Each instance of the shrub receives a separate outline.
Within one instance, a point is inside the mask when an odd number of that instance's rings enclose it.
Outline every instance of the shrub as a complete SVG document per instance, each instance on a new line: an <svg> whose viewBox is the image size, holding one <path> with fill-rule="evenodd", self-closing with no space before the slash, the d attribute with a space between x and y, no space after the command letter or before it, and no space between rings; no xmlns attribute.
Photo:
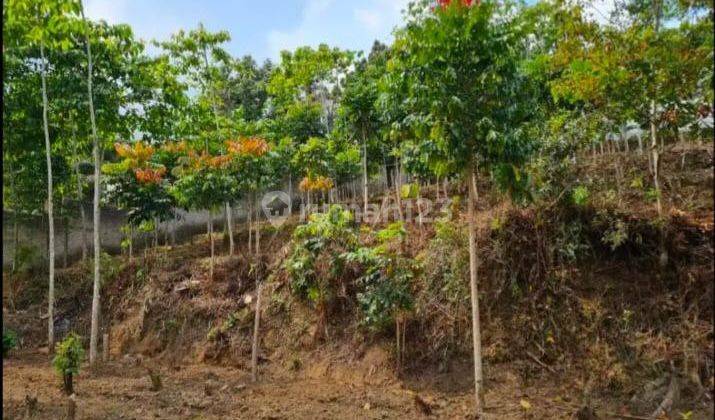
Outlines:
<svg viewBox="0 0 715 420"><path fill-rule="evenodd" d="M17 334L13 331L8 329L8 330L3 331L3 351L2 353L4 359L11 350L15 348L17 344Z"/></svg>
<svg viewBox="0 0 715 420"><path fill-rule="evenodd" d="M358 279L359 292L357 298L363 317L363 324L375 330L380 330L391 324L396 318L400 312L410 310L413 304L412 289L412 280L416 266L413 260L402 255L400 247L407 233L401 221L389 225L375 234L378 243L372 247L361 247L354 251L345 253L342 257L346 262L358 264L363 269L362 274Z"/></svg>
<svg viewBox="0 0 715 420"><path fill-rule="evenodd" d="M352 214L338 205L332 205L326 213L316 213L311 215L308 223L296 228L293 236L298 242L286 263L286 267L291 279L291 287L293 292L316 303L322 300L329 300L331 292L331 280L339 278L342 271L342 262L339 257L344 252L352 250L357 243L357 234L352 222ZM321 267L317 267L318 260L322 263Z"/></svg>
<svg viewBox="0 0 715 420"><path fill-rule="evenodd" d="M309 222L296 228L293 237L296 243L292 253L285 264L286 269L290 277L291 290L301 298L309 300L315 307L318 313L318 323L314 340L327 328L327 315L337 291L347 289L348 279L345 275L342 254L353 250L357 244L358 240L351 213L338 205L333 205L324 213L317 213L310 216Z"/></svg>
<svg viewBox="0 0 715 420"><path fill-rule="evenodd" d="M73 392L73 377L79 373L81 361L84 359L84 350L79 336L71 331L64 340L56 344L56 354L53 360L53 366L57 372L63 379L63 390L70 396Z"/></svg>
<svg viewBox="0 0 715 420"><path fill-rule="evenodd" d="M586 186L577 186L572 192L572 199L574 203L578 206L583 206L587 203L589 196L589 192Z"/></svg>

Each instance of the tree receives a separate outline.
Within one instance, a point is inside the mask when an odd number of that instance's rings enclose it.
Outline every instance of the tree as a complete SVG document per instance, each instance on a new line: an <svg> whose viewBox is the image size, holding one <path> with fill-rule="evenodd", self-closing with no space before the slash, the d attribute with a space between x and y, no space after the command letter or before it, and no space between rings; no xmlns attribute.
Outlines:
<svg viewBox="0 0 715 420"><path fill-rule="evenodd" d="M277 156L271 152L269 144L263 139L259 137L245 137L235 141L226 141L228 156L231 160L231 171L237 183L237 189L246 194L250 204L248 209L249 251L251 253L251 215L255 206L256 210L255 245L256 252L260 253L260 211L255 194L273 183L275 179L274 165L273 161Z"/></svg>
<svg viewBox="0 0 715 420"><path fill-rule="evenodd" d="M179 205L187 209L196 210L207 210L209 214L209 234L211 254L210 259L210 269L209 278L213 279L215 247L213 233L213 221L212 214L235 195L237 190L237 182L227 169L232 157L228 155L211 155L204 152L198 154L193 151L189 151L188 156L182 160L178 169L178 178L169 191Z"/></svg>
<svg viewBox="0 0 715 420"><path fill-rule="evenodd" d="M210 153L209 138L213 138L215 144L219 147L222 137L220 120L218 111L219 105L218 76L222 68L229 66L231 62L231 56L220 46L230 40L230 34L226 31L211 33L204 28L200 22L198 28L187 33L182 30L172 36L170 41L158 43L175 62L180 71L192 82L194 86L200 88L203 97L198 100L208 102L212 111L215 130L213 136L204 134L204 153ZM227 220L231 212L230 203L226 201L225 205ZM227 225L231 242L233 237L231 223L227 221ZM207 229L211 229L211 220Z"/></svg>
<svg viewBox="0 0 715 420"><path fill-rule="evenodd" d="M367 215L368 203L368 141L376 136L380 122L380 114L377 106L378 96L378 81L384 72L387 55L387 50L385 46L376 41L368 58L359 61L354 72L349 75L345 84L345 89L342 96L339 113L348 128L359 134L361 141L362 167L363 211Z"/></svg>
<svg viewBox="0 0 715 420"><path fill-rule="evenodd" d="M431 11L425 2L412 6L409 12L410 19L405 28L397 32L392 59L388 63L385 84L386 95L394 94L407 110L407 121L397 121L410 130L416 138L428 138L435 142L438 157L457 170L461 171L468 190L470 277L473 331L475 391L477 412L482 411L482 370L477 275L476 230L474 203L477 197L476 178L479 171L503 171L518 176L518 164L523 161L529 149L523 137L522 125L530 116L530 91L519 65L523 59L524 41L518 25L519 15L512 5L485 1L471 6L458 2L447 2Z"/></svg>
<svg viewBox="0 0 715 420"><path fill-rule="evenodd" d="M43 126L47 172L47 210L49 225L49 286L48 309L48 348L53 350L54 340L54 272L55 267L53 195L51 143L49 134L47 80L48 69L50 64L45 56L46 48L68 49L71 45L69 34L72 30L74 20L72 15L76 13L76 5L73 1L56 0L39 3L27 0L12 0L4 4L7 18L6 23L9 27L8 33L14 35L9 41L15 47L20 48L28 44L34 47L39 46Z"/></svg>
<svg viewBox="0 0 715 420"><path fill-rule="evenodd" d="M92 299L91 322L90 345L90 352L89 356L90 364L94 364L97 356L97 345L99 330L99 312L100 298L99 294L100 284L100 262L101 258L100 233L100 167L101 163L100 154L100 149L97 132L93 99L92 80L92 59L90 37L89 33L90 27L84 14L84 10L82 0L79 0L79 6L82 19L84 24L87 59L87 78L88 102L92 134L92 139L94 163L93 220L94 267L93 297Z"/></svg>

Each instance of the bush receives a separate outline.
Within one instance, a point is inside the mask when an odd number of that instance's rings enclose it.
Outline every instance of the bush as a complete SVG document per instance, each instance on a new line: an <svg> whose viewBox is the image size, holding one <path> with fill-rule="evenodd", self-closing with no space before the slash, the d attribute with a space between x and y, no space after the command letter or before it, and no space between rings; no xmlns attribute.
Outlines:
<svg viewBox="0 0 715 420"><path fill-rule="evenodd" d="M72 378L79 373L81 361L84 359L84 350L79 336L71 331L64 340L56 344L55 350L56 354L53 360L53 366L57 372L63 379L63 389L70 396L73 392L73 387Z"/></svg>
<svg viewBox="0 0 715 420"><path fill-rule="evenodd" d="M583 206L587 203L589 196L589 192L586 186L577 186L572 192L572 199L574 203L578 206Z"/></svg>
<svg viewBox="0 0 715 420"><path fill-rule="evenodd" d="M5 358L11 350L15 348L17 344L17 336L15 332L11 330L7 330L3 332L3 358Z"/></svg>
<svg viewBox="0 0 715 420"><path fill-rule="evenodd" d="M353 252L349 252L342 255L346 262L357 264L361 267L363 273L358 279L359 292L357 294L357 300L363 315L363 324L375 330L382 330L392 323L398 316L400 312L411 310L413 305L412 281L416 268L416 264L412 259L404 257L400 249L403 241L406 236L406 231L401 221L389 225L375 234L378 244L372 247L362 247Z"/></svg>
<svg viewBox="0 0 715 420"><path fill-rule="evenodd" d="M296 228L293 236L298 242L286 263L286 267L291 279L291 288L293 292L316 303L329 300L332 293L331 279L340 279L342 272L342 262L339 256L344 252L353 250L357 243L357 234L352 222L352 216L350 212L342 209L340 205L332 205L326 213L320 213L312 214L308 223Z"/></svg>

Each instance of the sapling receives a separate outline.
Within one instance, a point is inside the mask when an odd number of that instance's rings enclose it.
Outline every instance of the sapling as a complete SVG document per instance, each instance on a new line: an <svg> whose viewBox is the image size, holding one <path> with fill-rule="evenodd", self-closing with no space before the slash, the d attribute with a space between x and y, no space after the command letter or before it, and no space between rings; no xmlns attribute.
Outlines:
<svg viewBox="0 0 715 420"><path fill-rule="evenodd" d="M70 332L64 340L56 344L55 352L56 354L53 360L53 365L58 374L62 376L63 382L63 390L68 396L73 394L73 377L79 374L80 364L84 356L84 350L82 346L81 339L77 334Z"/></svg>

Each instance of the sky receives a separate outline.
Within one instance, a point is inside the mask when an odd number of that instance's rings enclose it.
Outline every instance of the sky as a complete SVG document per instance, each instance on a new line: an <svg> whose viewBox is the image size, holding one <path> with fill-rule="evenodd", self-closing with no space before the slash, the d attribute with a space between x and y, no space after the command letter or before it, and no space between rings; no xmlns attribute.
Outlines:
<svg viewBox="0 0 715 420"><path fill-rule="evenodd" d="M388 43L392 40L392 29L402 22L402 11L410 0L222 0L85 0L85 6L88 17L96 20L103 19L112 24L127 23L131 25L136 36L145 40L164 40L180 29L194 29L201 21L209 31L227 30L232 38L225 48L234 56L252 55L259 63L267 58L277 62L282 50L290 50L303 45L316 46L323 42L343 49L368 51L375 39ZM614 0L594 0L597 19L611 9Z"/></svg>

